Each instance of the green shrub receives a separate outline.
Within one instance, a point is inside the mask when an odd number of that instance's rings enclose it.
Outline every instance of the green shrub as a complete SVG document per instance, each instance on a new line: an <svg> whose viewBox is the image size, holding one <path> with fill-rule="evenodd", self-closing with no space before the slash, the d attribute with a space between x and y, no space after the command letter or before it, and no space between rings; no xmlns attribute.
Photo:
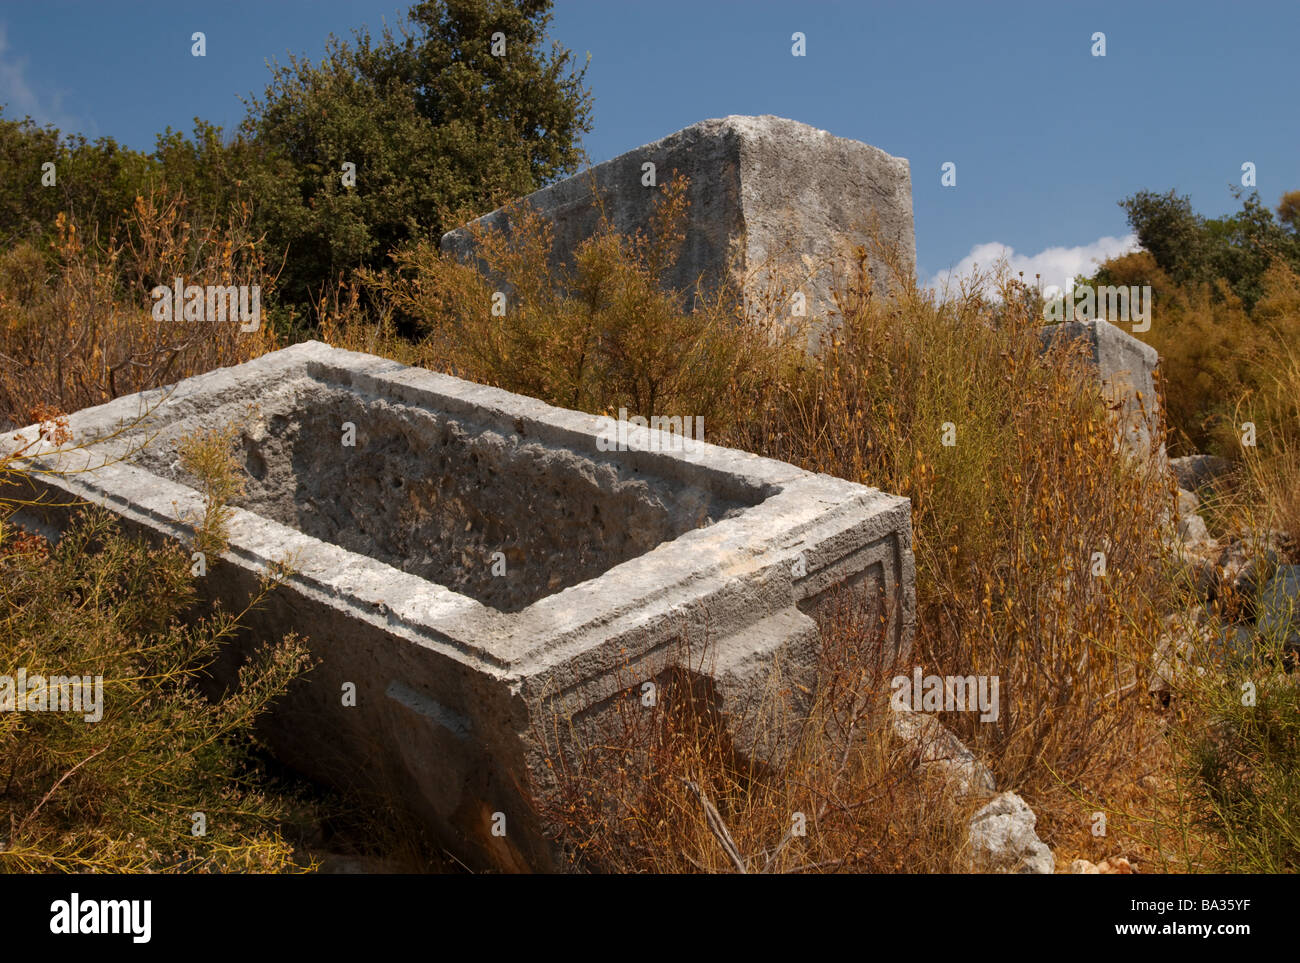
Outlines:
<svg viewBox="0 0 1300 963"><path fill-rule="evenodd" d="M239 626L240 613L197 614L189 551L174 543L155 547L123 535L108 512L84 509L54 546L13 526L13 505L6 505L0 525L0 675L103 677L98 712L18 711L0 713L0 868L12 872L284 871L298 869L285 828L304 818L292 796L278 792L260 771L252 728L255 720L305 667L306 650L296 638L262 646L240 669L237 683L215 703L203 697L194 684ZM226 438L193 439L188 449L192 470L220 472L219 450ZM221 548L220 511L210 512L198 539L211 551ZM24 469L11 459L0 464L4 482ZM230 486L213 474L205 488L218 496ZM270 580L250 605L257 605L274 586Z"/></svg>

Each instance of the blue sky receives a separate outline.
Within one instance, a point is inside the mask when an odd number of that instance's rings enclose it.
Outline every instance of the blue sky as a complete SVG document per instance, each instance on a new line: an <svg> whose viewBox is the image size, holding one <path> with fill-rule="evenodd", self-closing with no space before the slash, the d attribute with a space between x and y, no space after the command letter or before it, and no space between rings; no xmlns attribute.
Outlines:
<svg viewBox="0 0 1300 963"><path fill-rule="evenodd" d="M551 35L582 58L591 52L588 82L595 95L594 129L584 144L594 163L708 117L769 113L790 117L910 159L921 279L1011 252L1011 265L1055 283L1132 242L1118 200L1140 189L1189 193L1197 210L1215 216L1236 208L1228 186L1239 182L1243 162L1255 163L1261 197L1272 206L1285 190L1300 188L1300 129L1294 53L1300 32L1300 2L1004 2L868 2L725 0L557 0ZM244 114L238 97L265 88L268 58L284 61L288 52L318 57L329 33L399 22L407 5L395 0L107 0L0 1L0 98L8 118L23 115L146 150L166 125L189 131L194 115L233 128ZM190 35L200 29L207 35L207 57L190 56ZM941 164L957 164L957 186L941 187ZM805 33L807 56L791 56L791 34ZM1091 56L1092 34L1106 34L1106 57Z"/></svg>

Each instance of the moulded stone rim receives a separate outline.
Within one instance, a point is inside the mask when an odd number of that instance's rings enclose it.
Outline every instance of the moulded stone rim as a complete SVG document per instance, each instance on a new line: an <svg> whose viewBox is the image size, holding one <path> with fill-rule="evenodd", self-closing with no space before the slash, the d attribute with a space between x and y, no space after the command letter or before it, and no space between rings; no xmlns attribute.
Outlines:
<svg viewBox="0 0 1300 963"><path fill-rule="evenodd" d="M135 420L156 401L148 425L172 424L187 417L186 408L229 389L251 389L250 402L267 389L266 370L274 371L276 384L304 376L356 391L457 414L498 430L519 419L537 433L529 439L592 456L673 470L652 473L668 483L719 484L760 496L738 515L683 533L577 584L547 595L514 613L503 612L431 580L307 534L244 508L233 508L226 560L263 573L278 558L272 547L298 546L312 562L289 578L294 587L414 641L501 676L521 677L576 657L604 643L619 622L647 623L674 609L700 605L743 580L772 577L808 547L821 548L829 538L869 521L887 533L883 515L910 511L909 499L756 455L703 442L689 450L601 452L595 444L608 419L552 406L536 399L313 341L298 344L230 368L218 369L173 385L124 397L74 413L70 426L102 431ZM190 530L182 518L202 503L198 491L136 465L101 463L94 473L61 477L50 484L176 537ZM74 457L51 445L38 446L22 461L49 469ZM130 445L129 434L102 448L103 462ZM36 425L8 437L37 438Z"/></svg>

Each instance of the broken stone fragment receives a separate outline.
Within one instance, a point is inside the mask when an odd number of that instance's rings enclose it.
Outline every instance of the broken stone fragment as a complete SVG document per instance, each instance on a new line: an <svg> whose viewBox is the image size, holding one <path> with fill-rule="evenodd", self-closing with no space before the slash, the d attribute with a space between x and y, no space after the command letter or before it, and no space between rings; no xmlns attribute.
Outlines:
<svg viewBox="0 0 1300 963"><path fill-rule="evenodd" d="M1097 380L1103 396L1117 411L1117 430L1124 445L1138 458L1155 457L1159 464L1167 461L1164 443L1155 444L1161 436L1162 415L1159 409L1155 377L1160 358L1155 349L1103 319L1044 325L1040 334L1044 347L1050 347L1063 341L1081 341L1085 347L1085 356L1096 372Z"/></svg>
<svg viewBox="0 0 1300 963"><path fill-rule="evenodd" d="M1149 680L1149 691L1153 694L1169 693L1183 682L1198 652L1211 644L1212 635L1204 624L1204 613L1199 607L1193 612L1182 612L1171 615L1165 621L1165 631L1152 653L1152 668Z"/></svg>
<svg viewBox="0 0 1300 963"><path fill-rule="evenodd" d="M1188 456L1171 459L1169 463L1171 470L1177 479L1179 487L1199 494L1232 471L1233 465L1226 459L1217 456L1205 454L1196 454Z"/></svg>
<svg viewBox="0 0 1300 963"><path fill-rule="evenodd" d="M1165 696L1186 684L1191 678L1190 673L1203 674L1205 662L1224 663L1243 660L1252 653L1255 633L1252 625L1228 623L1210 616L1203 607L1197 606L1191 611L1175 613L1166 618L1164 633L1153 651L1148 690L1154 695Z"/></svg>
<svg viewBox="0 0 1300 963"><path fill-rule="evenodd" d="M914 763L920 772L937 774L957 796L991 795L996 792L995 780L988 768L952 733L935 718L925 714L905 710L892 712L893 733L915 756Z"/></svg>
<svg viewBox="0 0 1300 963"><path fill-rule="evenodd" d="M1024 800L1014 793L1004 792L980 809L971 820L968 841L969 868L972 872L987 873L1049 874L1055 872L1055 860L1050 848L1036 835L1036 816Z"/></svg>
<svg viewBox="0 0 1300 963"><path fill-rule="evenodd" d="M1259 604L1259 615L1256 627L1259 635L1270 642L1276 642L1290 650L1300 649L1300 565L1284 565L1278 567L1261 594Z"/></svg>
<svg viewBox="0 0 1300 963"><path fill-rule="evenodd" d="M1184 542L1193 543L1201 543L1210 541L1210 536L1204 520L1198 514L1193 513L1183 515L1179 521L1179 536Z"/></svg>
<svg viewBox="0 0 1300 963"><path fill-rule="evenodd" d="M1077 859L1072 862L1070 870L1071 874L1092 874L1121 875L1134 874L1136 871L1125 857L1115 857L1103 861L1099 864L1095 864L1085 859Z"/></svg>

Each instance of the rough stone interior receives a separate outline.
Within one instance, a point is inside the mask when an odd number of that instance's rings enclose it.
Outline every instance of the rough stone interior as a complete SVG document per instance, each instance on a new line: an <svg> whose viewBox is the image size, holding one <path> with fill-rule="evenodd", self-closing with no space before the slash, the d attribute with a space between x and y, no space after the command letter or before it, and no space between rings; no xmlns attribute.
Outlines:
<svg viewBox="0 0 1300 963"><path fill-rule="evenodd" d="M531 441L519 428L509 432L308 377L298 377L262 392L241 423L247 494L236 504L262 516L437 583L501 611L513 613L554 592L589 579L668 540L741 511L746 506L698 487L642 475L613 452L607 460ZM194 485L177 463L178 430L164 430L137 463L162 476ZM355 446L342 445L345 423L355 425ZM504 555L505 575L492 572L497 551Z"/></svg>

